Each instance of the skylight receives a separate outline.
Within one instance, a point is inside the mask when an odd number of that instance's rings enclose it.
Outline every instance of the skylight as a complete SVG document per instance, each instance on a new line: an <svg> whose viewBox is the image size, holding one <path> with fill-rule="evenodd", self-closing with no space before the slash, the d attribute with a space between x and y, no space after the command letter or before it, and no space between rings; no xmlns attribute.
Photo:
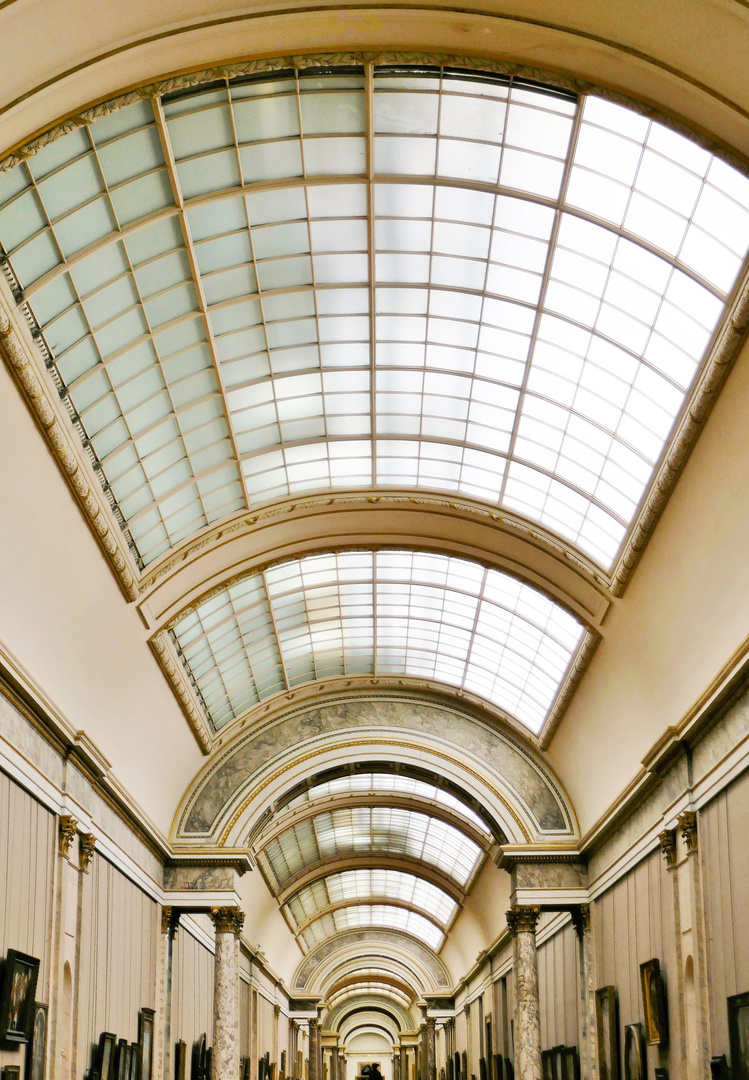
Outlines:
<svg viewBox="0 0 749 1080"><path fill-rule="evenodd" d="M360 853L400 855L422 861L437 868L454 879L462 887L466 887L483 857L482 849L456 828L426 814L397 808L381 807L365 808L361 807L325 812L290 827L269 843L261 854L279 889L299 871L333 857Z"/></svg>
<svg viewBox="0 0 749 1080"><path fill-rule="evenodd" d="M400 907L385 905L370 904L340 908L311 923L302 933L302 939L307 947L310 948L336 933L352 928L367 927L379 927L403 931L419 939L438 953L445 941L445 935L433 922L419 914Z"/></svg>
<svg viewBox="0 0 749 1080"><path fill-rule="evenodd" d="M749 181L732 167L675 131L619 104L508 79L455 72L368 67L288 72L131 104L57 140L0 178L0 245L37 321L59 377L145 566L211 522L271 499L334 488L416 488L466 495L541 523L608 570L617 558L736 280L749 245Z"/></svg>
<svg viewBox="0 0 749 1080"><path fill-rule="evenodd" d="M400 871L378 868L351 870L329 875L298 891L287 902L287 908L298 928L317 913L337 904L342 904L359 899L379 898L399 901L420 909L446 929L456 913L458 905L444 890L420 877Z"/></svg>
<svg viewBox="0 0 749 1080"><path fill-rule="evenodd" d="M332 795L350 792L395 792L412 794L439 802L467 818L477 828L487 836L492 832L482 818L460 799L450 793L424 781L406 776L388 772L379 773L359 773L347 775L317 784L303 792L288 804L290 808Z"/></svg>
<svg viewBox="0 0 749 1080"><path fill-rule="evenodd" d="M356 674L409 675L467 689L506 711L532 730L539 731L553 705L566 672L583 639L584 627L559 605L529 585L500 572L463 559L409 551L377 551L312 556L279 564L216 592L181 618L172 630L184 664L217 730L270 694L319 679Z"/></svg>

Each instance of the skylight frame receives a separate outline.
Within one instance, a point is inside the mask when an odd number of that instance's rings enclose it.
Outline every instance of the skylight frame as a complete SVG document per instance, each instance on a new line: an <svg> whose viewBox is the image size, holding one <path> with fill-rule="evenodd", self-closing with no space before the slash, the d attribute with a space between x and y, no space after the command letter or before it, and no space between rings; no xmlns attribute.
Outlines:
<svg viewBox="0 0 749 1080"><path fill-rule="evenodd" d="M444 75L447 77L453 78L457 77L458 78L460 77L460 73L452 69L448 70L445 70ZM119 230L119 231L123 236L127 233L133 232L137 231L137 228L133 228L129 225L127 225ZM232 87L241 85L241 80L233 80L229 79L229 80L224 81L223 86L225 87L228 85L232 86ZM504 487L507 483L508 474L509 473L505 472L502 482ZM271 76L266 76L266 81L270 81L270 79L274 78L277 76L273 75ZM131 182L128 180L123 180L120 185L121 186L125 184ZM299 78L299 73L295 73L294 77L298 80ZM150 176L151 175L153 175L157 170L151 170ZM142 226L142 221L137 223L138 227ZM476 77L475 73L471 73L471 77ZM542 477L543 473L539 471L539 476ZM539 88L534 86L533 90L538 90ZM583 211L583 213L578 215L579 216L585 216ZM644 499L647 495L647 491L646 491L644 496L643 497ZM116 136L116 138L120 138L124 136L118 135L120 136ZM193 91L193 93L198 93L198 91ZM640 505L642 505L642 500L640 500ZM154 216L159 217L158 213ZM54 276L54 272L51 272L53 275ZM170 214L173 211L169 211ZM511 78L509 81L512 82ZM263 186L262 184L258 186ZM522 511L522 506L521 508L521 513ZM588 95L591 96L595 96L593 95ZM547 520L547 524L549 523ZM188 95L185 96L189 96L189 93ZM80 261L80 259L77 260Z"/></svg>
<svg viewBox="0 0 749 1080"><path fill-rule="evenodd" d="M382 548L336 551L279 562L217 590L173 621L170 631L177 653L215 731L271 695L328 677L405 675L476 694L533 732L539 732L555 708L570 671L595 638L576 617L528 583L471 560L421 551Z"/></svg>

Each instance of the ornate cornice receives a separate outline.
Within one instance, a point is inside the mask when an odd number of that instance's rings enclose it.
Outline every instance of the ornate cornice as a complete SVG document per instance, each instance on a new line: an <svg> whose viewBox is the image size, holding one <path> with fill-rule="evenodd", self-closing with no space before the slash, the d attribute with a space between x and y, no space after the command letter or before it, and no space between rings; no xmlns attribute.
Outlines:
<svg viewBox="0 0 749 1080"><path fill-rule="evenodd" d="M670 439L664 459L657 470L644 503L629 533L629 538L612 571L610 586L615 596L621 596L673 488L701 429L736 358L745 333L749 325L749 285L745 280L740 287L732 305L726 316L701 373L690 393L675 432Z"/></svg>
<svg viewBox="0 0 749 1080"><path fill-rule="evenodd" d="M11 373L22 389L48 444L113 570L123 592L128 600L136 600L138 593L136 574L131 559L102 491L90 482L82 462L80 441L72 429L66 429L51 402L48 393L8 315L0 303L0 349L5 356Z"/></svg>
<svg viewBox="0 0 749 1080"><path fill-rule="evenodd" d="M214 924L215 928L217 934L224 933L232 933L236 937L240 936L244 924L245 914L241 909L234 907L215 907L210 909L210 917Z"/></svg>
<svg viewBox="0 0 749 1080"><path fill-rule="evenodd" d="M61 815L58 824L58 851L61 856L68 859L76 834L78 822L72 815Z"/></svg>
<svg viewBox="0 0 749 1080"><path fill-rule="evenodd" d="M175 649L168 632L164 630L148 641L152 650L175 694L191 729L204 755L210 754L214 741L209 723L185 669Z"/></svg>
<svg viewBox="0 0 749 1080"><path fill-rule="evenodd" d="M538 744L541 749L546 749L549 745L593 656L601 640L601 635L593 631L588 630L583 637L582 643L572 661L547 719L538 736Z"/></svg>
<svg viewBox="0 0 749 1080"><path fill-rule="evenodd" d="M540 906L514 906L506 912L507 925L513 937L520 933L529 932L535 934L536 928L540 915Z"/></svg>
<svg viewBox="0 0 749 1080"><path fill-rule="evenodd" d="M95 836L91 833L82 833L79 840L79 866L81 871L87 874L93 858L96 842Z"/></svg>

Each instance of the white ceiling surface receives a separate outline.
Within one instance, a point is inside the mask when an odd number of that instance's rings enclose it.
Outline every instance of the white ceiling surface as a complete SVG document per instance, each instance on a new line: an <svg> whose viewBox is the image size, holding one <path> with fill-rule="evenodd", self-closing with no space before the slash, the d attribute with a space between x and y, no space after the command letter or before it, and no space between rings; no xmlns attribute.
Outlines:
<svg viewBox="0 0 749 1080"><path fill-rule="evenodd" d="M574 100L517 86L383 73L375 75L370 99L363 75L319 74L232 86L151 106L143 101L68 135L0 179L0 237L145 564L208 523L251 504L302 491L391 485L459 492L522 514L549 527L606 568L616 556L722 310L749 241L749 181L686 139L619 106L588 97L577 120Z"/></svg>

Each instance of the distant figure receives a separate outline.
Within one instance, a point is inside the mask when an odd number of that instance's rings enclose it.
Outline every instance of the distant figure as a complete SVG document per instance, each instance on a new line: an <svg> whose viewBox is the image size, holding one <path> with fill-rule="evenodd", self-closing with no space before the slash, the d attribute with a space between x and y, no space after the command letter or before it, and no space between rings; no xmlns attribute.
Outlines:
<svg viewBox="0 0 749 1080"><path fill-rule="evenodd" d="M371 1065L369 1073L369 1080L383 1080L382 1074L380 1070L379 1063L376 1062Z"/></svg>

